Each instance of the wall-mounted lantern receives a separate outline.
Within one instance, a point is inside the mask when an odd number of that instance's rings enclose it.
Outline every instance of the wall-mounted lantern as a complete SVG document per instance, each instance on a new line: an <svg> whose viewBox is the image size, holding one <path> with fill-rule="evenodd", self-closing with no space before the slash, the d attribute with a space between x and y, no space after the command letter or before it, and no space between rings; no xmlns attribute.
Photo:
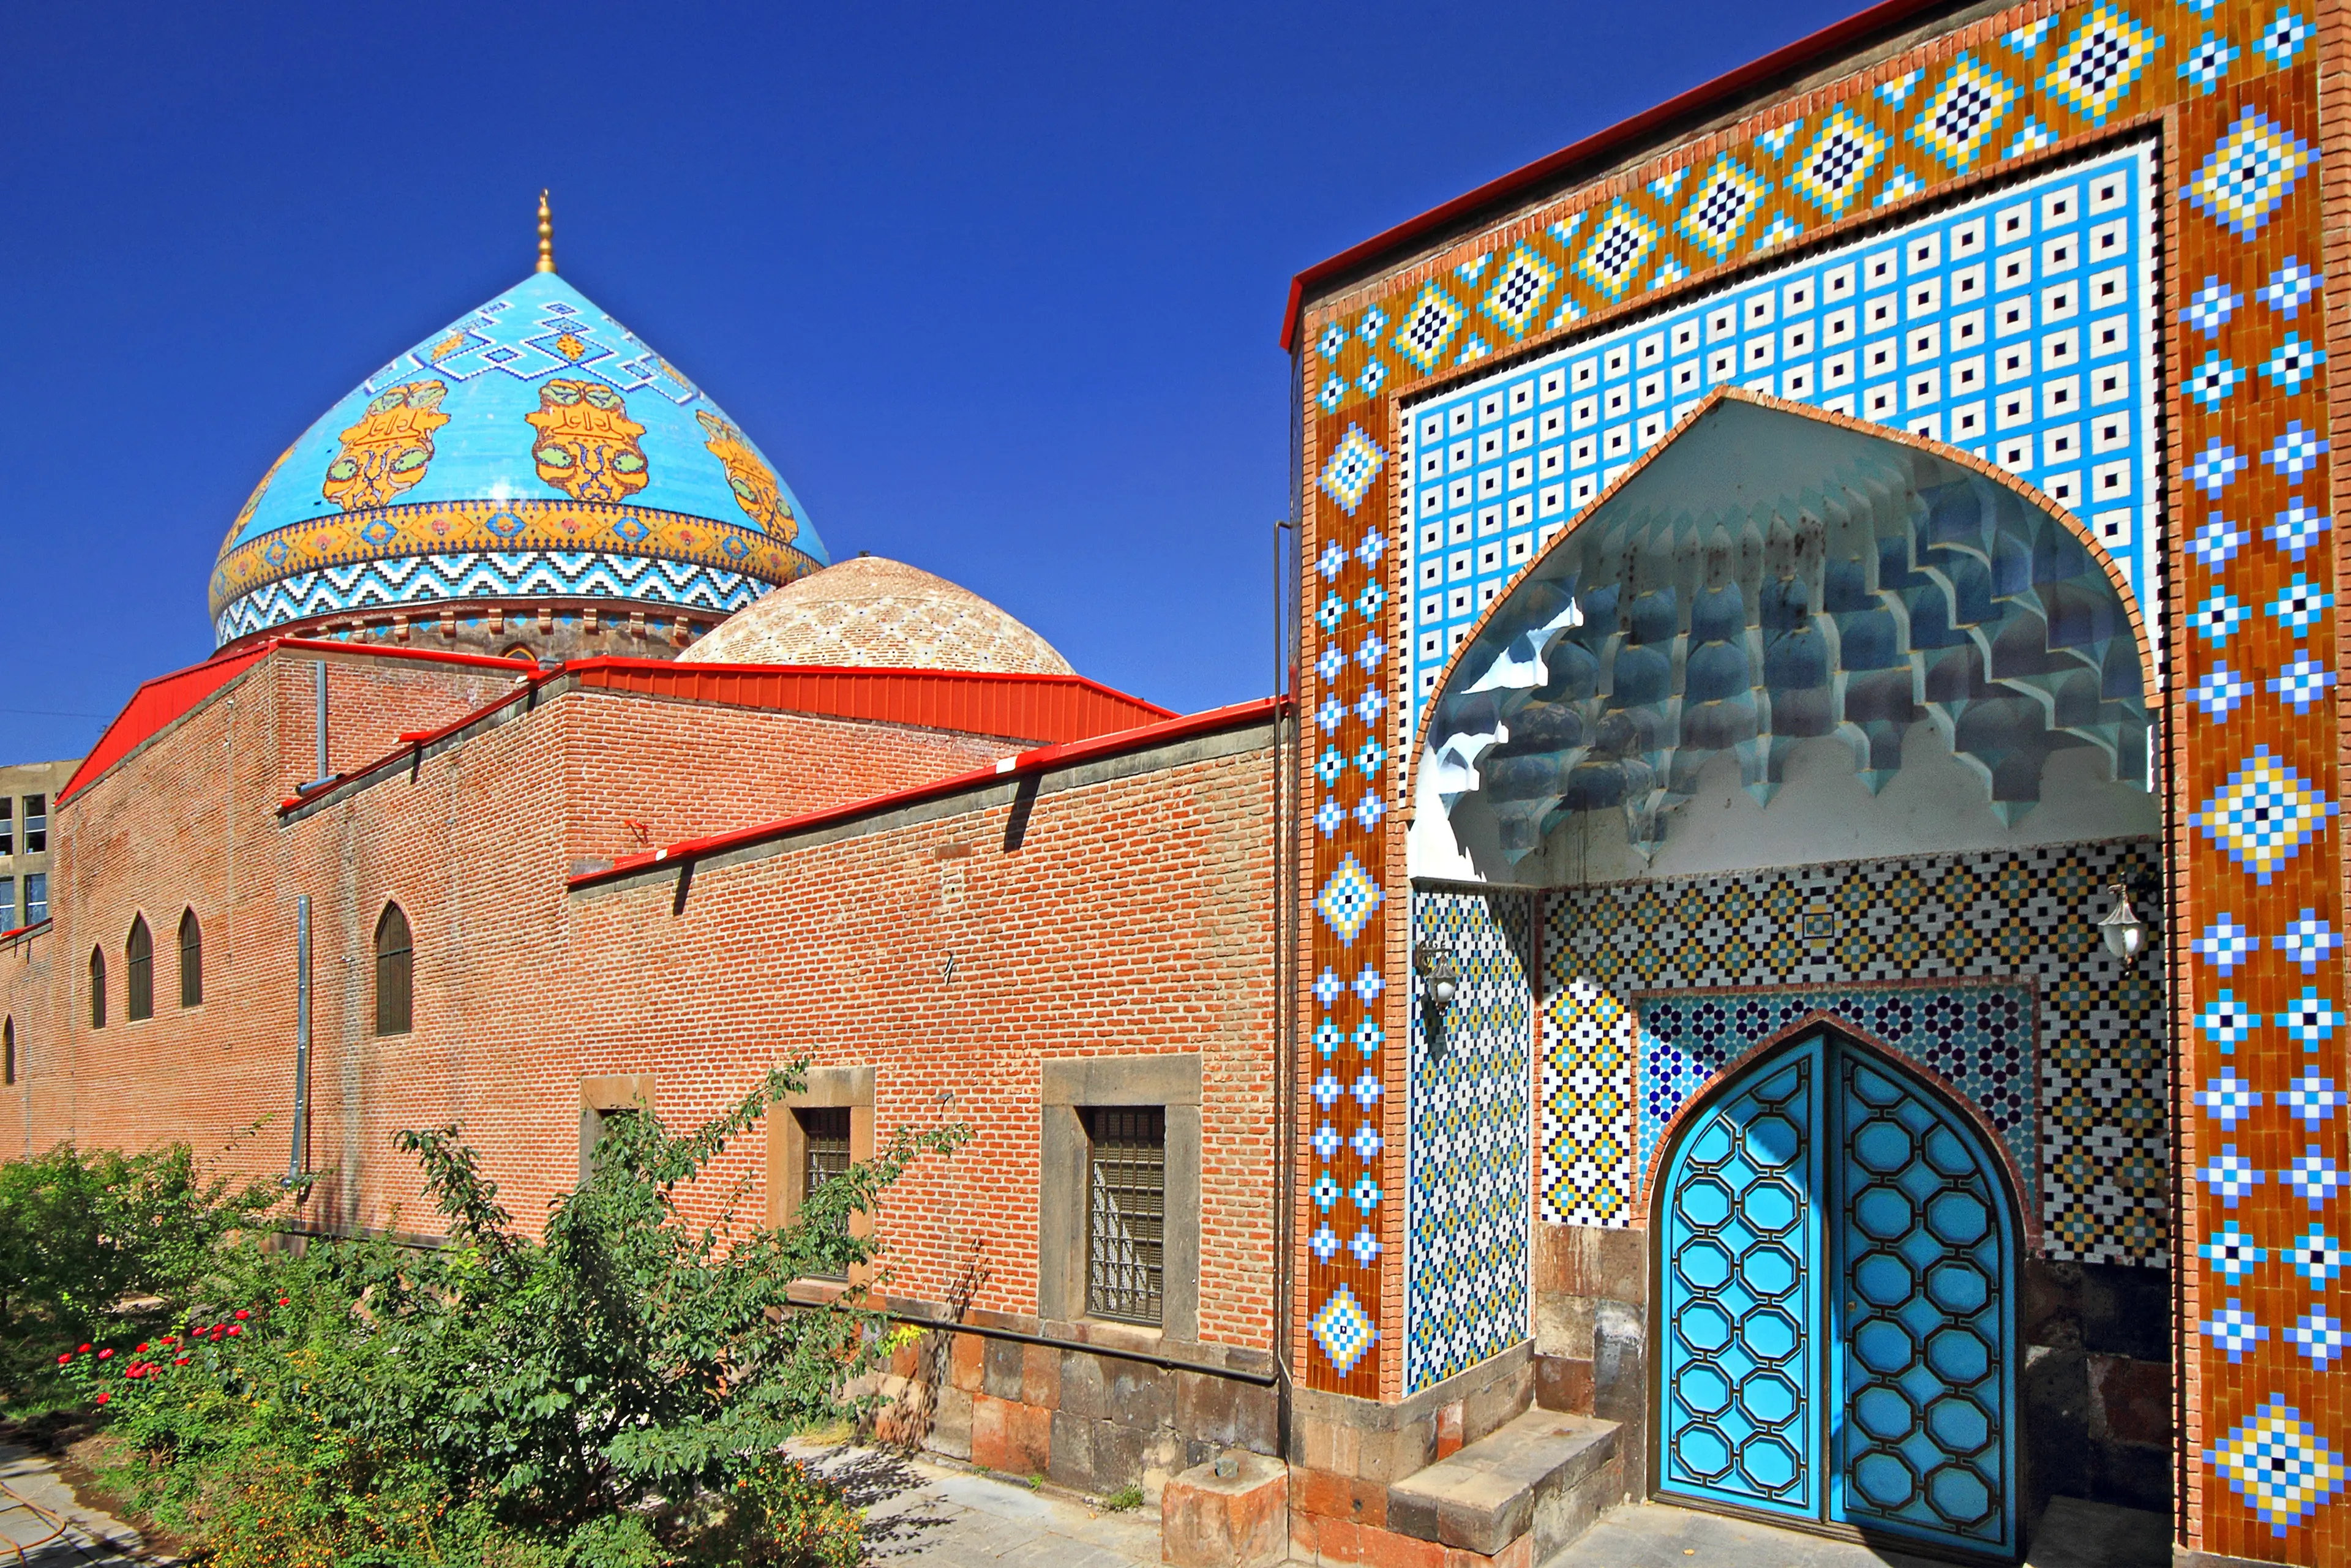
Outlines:
<svg viewBox="0 0 2351 1568"><path fill-rule="evenodd" d="M2109 953L2126 961L2135 961L2144 950L2147 936L2147 925L2132 908L2125 885L2118 883L2109 886L2115 901L2111 910L2095 924Z"/></svg>
<svg viewBox="0 0 2351 1568"><path fill-rule="evenodd" d="M1458 994L1458 978L1453 954L1440 942L1433 940L1417 947L1415 957L1415 968L1423 979L1425 998L1440 1009L1449 1006Z"/></svg>

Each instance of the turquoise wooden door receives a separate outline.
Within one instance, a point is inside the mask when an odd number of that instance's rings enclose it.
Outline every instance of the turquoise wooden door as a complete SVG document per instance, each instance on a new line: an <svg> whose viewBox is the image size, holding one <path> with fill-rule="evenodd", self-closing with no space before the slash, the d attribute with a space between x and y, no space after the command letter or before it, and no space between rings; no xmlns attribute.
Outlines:
<svg viewBox="0 0 2351 1568"><path fill-rule="evenodd" d="M1714 1091L1666 1152L1660 1169L1657 1490L1665 1497L2011 1558L2017 1554L2014 1327L2015 1218L2007 1187L1976 1127L1889 1059L1823 1029L1772 1052Z"/></svg>

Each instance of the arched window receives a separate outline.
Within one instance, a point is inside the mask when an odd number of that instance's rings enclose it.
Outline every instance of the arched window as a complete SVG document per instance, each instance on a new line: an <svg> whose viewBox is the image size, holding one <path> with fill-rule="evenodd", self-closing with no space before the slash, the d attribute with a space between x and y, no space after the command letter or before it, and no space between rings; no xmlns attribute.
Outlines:
<svg viewBox="0 0 2351 1568"><path fill-rule="evenodd" d="M89 959L90 1026L93 1030L104 1029L106 1022L106 969L102 948L94 947Z"/></svg>
<svg viewBox="0 0 2351 1568"><path fill-rule="evenodd" d="M192 908L185 909L179 925L180 975L180 1006L184 1009L200 1005L203 1000L202 941L199 923Z"/></svg>
<svg viewBox="0 0 2351 1568"><path fill-rule="evenodd" d="M126 1016L131 1022L151 1019L153 1011L153 957L152 937L144 916L135 916L126 945L127 972L127 995Z"/></svg>
<svg viewBox="0 0 2351 1568"><path fill-rule="evenodd" d="M10 1086L16 1084L17 1072L16 1051L13 1016L0 1023L0 1081Z"/></svg>
<svg viewBox="0 0 2351 1568"><path fill-rule="evenodd" d="M377 1035L404 1034L412 1029L413 943L408 921L398 904L387 904L375 932L376 1029Z"/></svg>

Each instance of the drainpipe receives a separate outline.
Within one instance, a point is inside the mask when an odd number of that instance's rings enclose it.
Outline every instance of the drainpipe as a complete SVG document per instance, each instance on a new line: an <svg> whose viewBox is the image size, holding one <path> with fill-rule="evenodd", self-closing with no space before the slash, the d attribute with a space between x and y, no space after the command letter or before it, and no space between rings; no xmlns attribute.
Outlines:
<svg viewBox="0 0 2351 1568"><path fill-rule="evenodd" d="M324 783L329 777L328 664L322 659L314 663L316 769L313 785Z"/></svg>
<svg viewBox="0 0 2351 1568"><path fill-rule="evenodd" d="M308 894L298 897L297 962L297 1048L291 1147L287 1185L291 1188L305 1174L308 1125L308 1083L312 1031L311 961L311 899ZM324 702L323 662L320 665L320 702L322 752ZM303 1195L297 1192L298 1203Z"/></svg>

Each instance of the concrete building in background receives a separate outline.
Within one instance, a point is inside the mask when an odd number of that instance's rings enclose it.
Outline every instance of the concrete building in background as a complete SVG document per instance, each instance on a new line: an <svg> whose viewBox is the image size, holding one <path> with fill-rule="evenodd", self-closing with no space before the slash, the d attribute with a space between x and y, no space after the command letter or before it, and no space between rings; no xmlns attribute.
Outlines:
<svg viewBox="0 0 2351 1568"><path fill-rule="evenodd" d="M1940 5L1894 0L1369 240L1295 279L1282 338L1296 371L1295 693L1189 716L1098 686L1005 612L907 564L827 555L789 489L689 381L545 269L371 377L275 465L234 525L212 582L217 654L145 685L54 797L48 919L0 940L6 1118L26 1148L182 1137L248 1169L316 1173L304 1225L430 1233L394 1131L456 1120L522 1214L574 1183L603 1117L643 1105L683 1123L735 1102L771 1063L808 1058L809 1088L688 1207L746 1177L772 1218L895 1127L964 1123L974 1141L893 1188L879 1218L892 1310L938 1328L892 1366L883 1429L996 1470L1159 1499L1170 1561L1532 1565L1608 1506L1642 1496L1959 1560L2016 1561L2057 1498L2162 1515L2182 1563L2351 1560L2350 1030L2343 1017L2337 368L2347 347L2344 11L2284 4Z"/></svg>
<svg viewBox="0 0 2351 1568"><path fill-rule="evenodd" d="M0 933L37 925L47 920L50 866L50 807L79 765L78 758L0 766Z"/></svg>

